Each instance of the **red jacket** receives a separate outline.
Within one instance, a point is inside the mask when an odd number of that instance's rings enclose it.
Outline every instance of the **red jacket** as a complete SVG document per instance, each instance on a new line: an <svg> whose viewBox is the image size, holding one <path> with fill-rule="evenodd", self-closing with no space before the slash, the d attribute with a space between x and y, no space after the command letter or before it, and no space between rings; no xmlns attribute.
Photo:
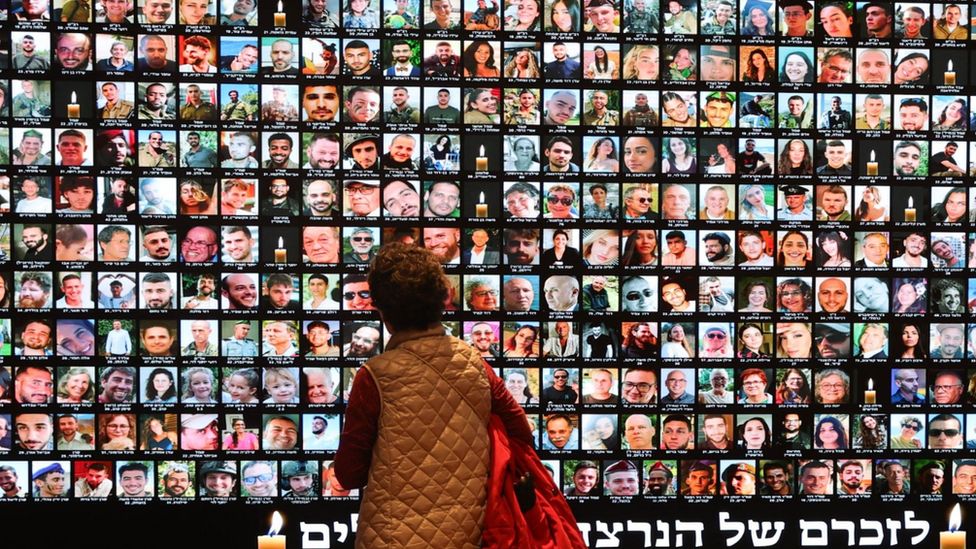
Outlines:
<svg viewBox="0 0 976 549"><path fill-rule="evenodd" d="M482 536L482 549L587 549L568 504L531 446L523 441L507 436L505 426L499 417L493 413L489 426L489 434L492 444L492 453L485 520ZM520 475L528 472L534 481L536 500L536 505L523 515L516 498L514 484Z"/></svg>

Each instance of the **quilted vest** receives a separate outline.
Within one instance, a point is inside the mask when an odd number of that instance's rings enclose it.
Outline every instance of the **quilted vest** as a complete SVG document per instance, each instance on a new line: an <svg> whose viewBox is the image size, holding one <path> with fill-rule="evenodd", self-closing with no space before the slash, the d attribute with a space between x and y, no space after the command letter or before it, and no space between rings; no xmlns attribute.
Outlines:
<svg viewBox="0 0 976 549"><path fill-rule="evenodd" d="M395 335L383 354L369 360L365 366L375 381L380 394L381 408L369 476L361 504L356 541L356 548L401 547L480 548L486 501L490 447L487 427L491 412L491 394L481 355L465 343L436 329L402 341Z"/></svg>

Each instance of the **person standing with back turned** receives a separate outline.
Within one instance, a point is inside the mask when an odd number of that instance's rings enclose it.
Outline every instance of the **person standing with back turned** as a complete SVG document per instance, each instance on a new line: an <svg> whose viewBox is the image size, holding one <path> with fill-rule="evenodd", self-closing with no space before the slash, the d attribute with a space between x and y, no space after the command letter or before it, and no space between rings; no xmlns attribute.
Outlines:
<svg viewBox="0 0 976 549"><path fill-rule="evenodd" d="M481 548L491 454L488 425L492 412L500 416L510 437L531 444L532 436L526 417L501 380L482 359L480 353L459 339L446 335L440 322L450 286L437 259L430 251L397 243L383 246L372 264L368 279L374 303L391 337L384 353L367 361L355 376L346 414L346 421L336 458L336 478L345 490L366 486L360 507L356 548L436 546L458 548Z"/></svg>

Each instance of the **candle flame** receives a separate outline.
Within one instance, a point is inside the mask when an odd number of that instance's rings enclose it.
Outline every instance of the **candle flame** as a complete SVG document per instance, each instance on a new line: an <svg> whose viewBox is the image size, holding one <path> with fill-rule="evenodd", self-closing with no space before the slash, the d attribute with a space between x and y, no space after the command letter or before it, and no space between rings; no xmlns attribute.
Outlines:
<svg viewBox="0 0 976 549"><path fill-rule="evenodd" d="M908 200L908 208L913 208L913 197L910 196Z"/></svg>
<svg viewBox="0 0 976 549"><path fill-rule="evenodd" d="M281 0L279 0L278 5L278 11L279 13L283 12L283 5Z"/></svg>
<svg viewBox="0 0 976 549"><path fill-rule="evenodd" d="M281 515L278 511L274 511L271 523L271 528L269 529L268 536L274 536L278 534L283 525L283 519Z"/></svg>
<svg viewBox="0 0 976 549"><path fill-rule="evenodd" d="M76 92L72 91L71 96L71 103L77 103Z"/></svg>
<svg viewBox="0 0 976 549"><path fill-rule="evenodd" d="M953 64L951 59L950 59L947 64L947 72L953 72Z"/></svg>
<svg viewBox="0 0 976 549"><path fill-rule="evenodd" d="M283 237L279 237L278 242L278 249L283 248Z"/></svg>
<svg viewBox="0 0 976 549"><path fill-rule="evenodd" d="M954 532L958 530L961 524L961 510L958 502L953 508L950 514L949 523L949 528L950 532Z"/></svg>
<svg viewBox="0 0 976 549"><path fill-rule="evenodd" d="M485 202L484 193L485 192L481 192L480 194L479 203L483 203Z"/></svg>
<svg viewBox="0 0 976 549"><path fill-rule="evenodd" d="M480 147L480 151L479 156L484 157L485 153L485 150L484 145L481 145Z"/></svg>
<svg viewBox="0 0 976 549"><path fill-rule="evenodd" d="M870 157L870 161L873 162L875 161L875 151L873 150L872 149Z"/></svg>
<svg viewBox="0 0 976 549"><path fill-rule="evenodd" d="M873 378L869 378L868 384L867 386L867 390L871 391L874 389L873 386Z"/></svg>

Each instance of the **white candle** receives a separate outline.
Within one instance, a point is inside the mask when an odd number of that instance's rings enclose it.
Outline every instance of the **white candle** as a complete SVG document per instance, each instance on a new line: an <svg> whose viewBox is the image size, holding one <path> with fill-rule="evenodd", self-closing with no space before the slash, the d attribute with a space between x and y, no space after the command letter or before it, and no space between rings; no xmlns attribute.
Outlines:
<svg viewBox="0 0 976 549"><path fill-rule="evenodd" d="M488 217L488 207L486 203L485 204L484 192L481 191L479 201L476 205L476 217L482 218L484 217Z"/></svg>
<svg viewBox="0 0 976 549"><path fill-rule="evenodd" d="M485 156L485 149L483 144L480 148L479 156L476 159L476 171L482 172L488 170L488 160Z"/></svg>
<svg viewBox="0 0 976 549"><path fill-rule="evenodd" d="M67 106L67 117L71 119L76 119L80 118L80 106L77 102L76 92L72 91L70 103Z"/></svg>
<svg viewBox="0 0 976 549"><path fill-rule="evenodd" d="M959 502L953 508L950 514L949 526L949 530L940 532L940 549L966 549L966 532L957 530L961 524L961 512Z"/></svg>
<svg viewBox="0 0 976 549"><path fill-rule="evenodd" d="M258 537L258 549L286 549L286 536L278 535L283 523L282 517L278 511L275 511L272 518L271 527L267 535Z"/></svg>
<svg viewBox="0 0 976 549"><path fill-rule="evenodd" d="M878 164L875 159L876 158L874 149L872 150L870 156L870 160L867 164L867 176L878 176Z"/></svg>
<svg viewBox="0 0 976 549"><path fill-rule="evenodd" d="M283 238L279 237L278 241L278 245L274 252L274 263L287 263L287 251L284 247Z"/></svg>
<svg viewBox="0 0 976 549"><path fill-rule="evenodd" d="M286 16L283 9L283 5L281 0L279 0L278 4L278 8L274 15L274 27L282 27L286 26Z"/></svg>
<svg viewBox="0 0 976 549"><path fill-rule="evenodd" d="M865 404L876 404L876 392L873 387L873 379L869 378L868 386L865 392Z"/></svg>
<svg viewBox="0 0 976 549"><path fill-rule="evenodd" d="M948 86L952 86L956 85L956 74L953 68L953 64L951 58L947 64L947 69L944 75L944 84Z"/></svg>

